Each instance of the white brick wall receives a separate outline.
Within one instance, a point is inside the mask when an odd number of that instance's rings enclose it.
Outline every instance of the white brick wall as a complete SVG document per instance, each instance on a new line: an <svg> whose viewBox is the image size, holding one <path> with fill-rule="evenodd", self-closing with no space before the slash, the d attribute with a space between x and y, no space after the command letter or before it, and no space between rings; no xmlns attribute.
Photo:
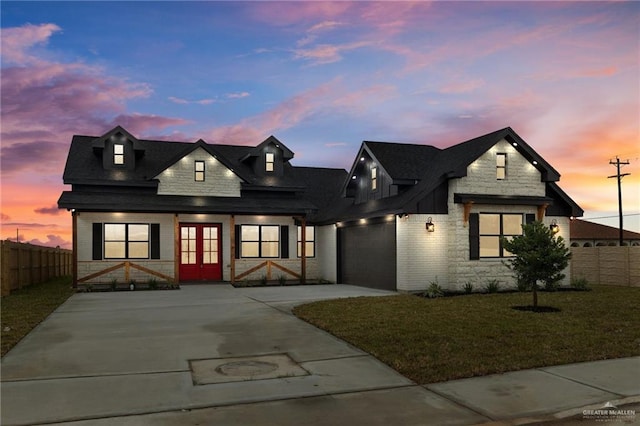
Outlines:
<svg viewBox="0 0 640 426"><path fill-rule="evenodd" d="M318 267L319 278L333 282L337 282L337 231L335 225L329 225L325 226L316 226L316 252Z"/></svg>
<svg viewBox="0 0 640 426"><path fill-rule="evenodd" d="M400 219L396 218L397 264L397 290L402 291L423 291L427 289L431 282L436 282L444 288L448 287L449 279L448 263L449 225L447 215L432 215L414 214ZM426 232L426 222L430 216L435 227L434 232Z"/></svg>
<svg viewBox="0 0 640 426"><path fill-rule="evenodd" d="M159 195L221 196L234 197L240 197L240 191L241 179L224 165L202 148L198 148L191 153L179 160L156 177L159 181L158 192ZM194 163L196 160L205 162L205 182L196 182L194 172Z"/></svg>

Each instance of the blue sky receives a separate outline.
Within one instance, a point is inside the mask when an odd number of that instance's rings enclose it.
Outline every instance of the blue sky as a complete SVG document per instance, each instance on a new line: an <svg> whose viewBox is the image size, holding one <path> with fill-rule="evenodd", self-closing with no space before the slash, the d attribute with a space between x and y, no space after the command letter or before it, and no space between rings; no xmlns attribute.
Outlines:
<svg viewBox="0 0 640 426"><path fill-rule="evenodd" d="M629 228L640 232L640 124L640 2L171 2L1 2L2 24L2 120L3 238L14 236L16 227L24 230L23 240L53 244L69 245L69 216L53 208L63 186L60 180L72 134L99 135L120 123L137 137L256 145L273 133L296 153L294 164L349 168L362 139L422 143L445 147L510 125L563 175L560 184L586 211L585 218L617 215L617 193L609 160L617 155L631 161L624 183L626 222ZM615 218L596 221L615 225Z"/></svg>

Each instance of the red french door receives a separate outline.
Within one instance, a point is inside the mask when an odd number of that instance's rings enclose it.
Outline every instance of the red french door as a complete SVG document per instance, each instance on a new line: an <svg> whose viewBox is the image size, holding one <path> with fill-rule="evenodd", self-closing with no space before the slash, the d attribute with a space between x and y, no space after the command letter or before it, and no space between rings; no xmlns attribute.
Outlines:
<svg viewBox="0 0 640 426"><path fill-rule="evenodd" d="M222 279L221 224L180 224L180 253L179 257L180 261L179 269L180 281L210 280L214 281Z"/></svg>

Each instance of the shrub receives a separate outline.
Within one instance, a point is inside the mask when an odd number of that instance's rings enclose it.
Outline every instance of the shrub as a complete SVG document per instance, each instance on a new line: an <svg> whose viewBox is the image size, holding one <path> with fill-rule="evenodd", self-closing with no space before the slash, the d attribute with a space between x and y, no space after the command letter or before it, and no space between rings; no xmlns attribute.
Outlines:
<svg viewBox="0 0 640 426"><path fill-rule="evenodd" d="M286 277L283 275L279 275L278 280L280 286L284 286L286 283Z"/></svg>
<svg viewBox="0 0 640 426"><path fill-rule="evenodd" d="M426 297L431 298L435 298L444 296L444 292L442 288L438 283L436 278L436 280L431 282L430 285L424 294L425 294Z"/></svg>
<svg viewBox="0 0 640 426"><path fill-rule="evenodd" d="M467 294L471 294L473 291L473 287L474 287L472 283L470 282L466 282L463 287L465 293Z"/></svg>
<svg viewBox="0 0 640 426"><path fill-rule="evenodd" d="M574 289L582 291L586 291L590 290L589 284L586 278L582 277L580 278L576 278L571 281L571 285Z"/></svg>
<svg viewBox="0 0 640 426"><path fill-rule="evenodd" d="M485 286L485 291L488 293L497 293L499 289L499 281L495 279L491 280L489 280Z"/></svg>
<svg viewBox="0 0 640 426"><path fill-rule="evenodd" d="M110 287L111 291L116 291L117 287L117 280L118 279L114 278L111 280Z"/></svg>
<svg viewBox="0 0 640 426"><path fill-rule="evenodd" d="M263 274L260 278L260 284L264 286L266 286L267 282L267 276Z"/></svg>

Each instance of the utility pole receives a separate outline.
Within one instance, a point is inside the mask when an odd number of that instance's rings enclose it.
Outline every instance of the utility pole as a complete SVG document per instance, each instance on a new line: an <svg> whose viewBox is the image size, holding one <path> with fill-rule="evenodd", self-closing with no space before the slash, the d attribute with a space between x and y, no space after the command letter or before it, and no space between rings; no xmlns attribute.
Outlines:
<svg viewBox="0 0 640 426"><path fill-rule="evenodd" d="M623 222L622 199L621 182L623 177L631 174L628 173L621 174L621 166L628 165L630 164L628 160L622 163L617 155L615 161L610 160L610 165L615 165L617 170L616 175L608 176L608 178L617 178L618 186L618 197L619 219L619 246L623 246Z"/></svg>

